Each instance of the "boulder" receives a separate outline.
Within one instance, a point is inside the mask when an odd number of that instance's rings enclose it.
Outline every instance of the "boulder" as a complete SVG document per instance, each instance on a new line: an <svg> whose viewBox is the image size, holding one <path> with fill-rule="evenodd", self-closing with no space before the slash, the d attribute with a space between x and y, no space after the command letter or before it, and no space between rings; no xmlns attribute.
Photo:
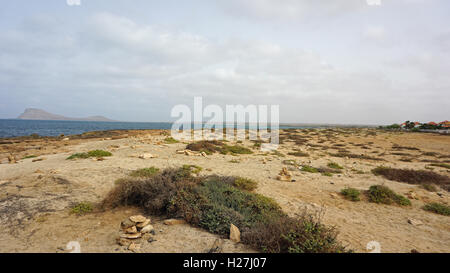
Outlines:
<svg viewBox="0 0 450 273"><path fill-rule="evenodd" d="M137 223L142 223L146 221L147 219L147 218L141 215L133 215L135 216L130 216L129 219L134 222Z"/></svg>
<svg viewBox="0 0 450 273"><path fill-rule="evenodd" d="M239 230L235 225L231 224L230 229L230 240L236 243L239 243L240 241L240 232Z"/></svg>

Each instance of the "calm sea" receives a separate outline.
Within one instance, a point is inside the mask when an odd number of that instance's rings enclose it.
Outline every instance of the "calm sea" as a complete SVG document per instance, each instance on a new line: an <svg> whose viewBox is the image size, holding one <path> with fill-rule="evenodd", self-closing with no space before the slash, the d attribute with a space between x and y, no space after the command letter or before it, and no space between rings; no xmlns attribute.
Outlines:
<svg viewBox="0 0 450 273"><path fill-rule="evenodd" d="M32 120L8 119L0 119L0 138L23 136L28 136L32 134L37 134L41 136L58 136L62 134L67 135L73 135L93 131L116 130L128 130L151 129L171 129L173 123L167 122L102 122L80 121L54 121ZM335 127L328 125L303 125L298 124L294 125L280 125L280 129L293 128L314 128Z"/></svg>

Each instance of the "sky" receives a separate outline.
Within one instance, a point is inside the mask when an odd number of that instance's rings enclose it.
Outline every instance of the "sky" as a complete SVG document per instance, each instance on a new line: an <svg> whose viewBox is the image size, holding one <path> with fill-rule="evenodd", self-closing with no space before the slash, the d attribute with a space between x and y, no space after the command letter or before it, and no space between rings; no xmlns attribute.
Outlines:
<svg viewBox="0 0 450 273"><path fill-rule="evenodd" d="M30 1L26 0L0 1L0 118L15 118L27 108L39 108L57 114L75 117L102 115L115 120L128 121L170 121L171 108L179 104L193 105L194 97L203 97L203 105L216 104L225 109L225 105L279 105L281 123L384 124L398 123L407 120L424 122L450 119L450 6L449 0L194 0L187 1L121 0L80 0L80 5L69 5L67 0Z"/></svg>

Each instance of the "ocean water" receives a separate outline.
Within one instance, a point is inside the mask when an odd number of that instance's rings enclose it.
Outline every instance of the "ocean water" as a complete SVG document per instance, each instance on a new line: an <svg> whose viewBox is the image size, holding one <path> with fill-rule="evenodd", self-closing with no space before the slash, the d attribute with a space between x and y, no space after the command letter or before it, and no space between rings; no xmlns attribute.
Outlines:
<svg viewBox="0 0 450 273"><path fill-rule="evenodd" d="M37 134L41 136L58 136L62 134L66 135L74 135L92 131L117 130L128 130L151 129L172 129L172 123L168 122L103 122L81 121L58 121L36 120L4 119L0 119L0 138L24 136L28 136L32 134ZM292 124L279 125L279 129L296 128L315 128L336 127L331 125ZM237 126L241 128L244 126Z"/></svg>

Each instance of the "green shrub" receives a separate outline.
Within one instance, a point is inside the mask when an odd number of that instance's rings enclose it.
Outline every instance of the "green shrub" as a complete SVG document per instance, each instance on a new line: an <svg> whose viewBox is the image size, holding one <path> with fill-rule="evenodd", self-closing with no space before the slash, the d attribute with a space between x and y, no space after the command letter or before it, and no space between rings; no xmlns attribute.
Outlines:
<svg viewBox="0 0 450 273"><path fill-rule="evenodd" d="M71 212L72 214L83 215L85 214L93 211L93 207L91 203L86 202L82 202L77 204L71 208Z"/></svg>
<svg viewBox="0 0 450 273"><path fill-rule="evenodd" d="M237 177L235 180L233 185L238 188L242 190L251 191L257 188L257 182L253 181L255 180L245 178Z"/></svg>
<svg viewBox="0 0 450 273"><path fill-rule="evenodd" d="M182 170L183 170L190 173L199 174L203 169L202 167L195 165L184 165L182 166Z"/></svg>
<svg viewBox="0 0 450 273"><path fill-rule="evenodd" d="M385 186L378 185L374 185L369 188L369 189L367 193L368 198L370 202L386 204L390 204L395 203L402 206L407 206L411 205L411 204L410 200L405 197L401 195L397 194L387 187Z"/></svg>
<svg viewBox="0 0 450 273"><path fill-rule="evenodd" d="M130 176L135 177L150 177L154 175L159 172L159 169L154 167L150 167L148 168L144 168L132 171L130 174Z"/></svg>
<svg viewBox="0 0 450 273"><path fill-rule="evenodd" d="M217 176L195 177L183 167L179 169L167 169L143 181L130 180L121 182L107 195L102 204L103 208L125 205L134 205L143 208L146 213L183 218L192 225L203 228L213 233L228 236L231 224L236 225L241 232L241 239L243 243L265 252L288 252L303 253L312 252L319 253L346 252L345 248L337 241L337 233L333 228L329 228L320 223L318 219L306 214L297 218L288 217L273 199L246 190L257 185L243 178Z"/></svg>
<svg viewBox="0 0 450 273"><path fill-rule="evenodd" d="M316 168L309 166L305 165L304 167L303 165L301 171L313 173L317 173L319 172Z"/></svg>
<svg viewBox="0 0 450 273"><path fill-rule="evenodd" d="M432 212L438 214L448 216L450 216L450 206L438 203L432 203L425 205L423 208L424 210Z"/></svg>
<svg viewBox="0 0 450 273"><path fill-rule="evenodd" d="M328 167L333 169L337 169L339 170L344 169L343 167L336 163L332 162L331 162L327 164Z"/></svg>
<svg viewBox="0 0 450 273"><path fill-rule="evenodd" d="M168 137L164 139L164 142L168 144L173 144L178 143L180 142L172 137Z"/></svg>
<svg viewBox="0 0 450 273"><path fill-rule="evenodd" d="M28 159L35 158L38 156L34 155L28 155L22 158L23 159Z"/></svg>
<svg viewBox="0 0 450 273"><path fill-rule="evenodd" d="M352 188L344 188L346 189L341 190L341 194L343 195L345 199L356 202L356 201L360 201L360 191L356 189Z"/></svg>
<svg viewBox="0 0 450 273"><path fill-rule="evenodd" d="M67 160L70 160L79 158L84 159L92 157L98 157L96 158L107 157L112 156L112 153L106 151L100 150L94 150L86 153L76 153L67 158Z"/></svg>
<svg viewBox="0 0 450 273"><path fill-rule="evenodd" d="M253 152L253 151L245 147L237 145L229 146L231 145L223 145L221 151L220 149L220 153L225 154L252 154Z"/></svg>

